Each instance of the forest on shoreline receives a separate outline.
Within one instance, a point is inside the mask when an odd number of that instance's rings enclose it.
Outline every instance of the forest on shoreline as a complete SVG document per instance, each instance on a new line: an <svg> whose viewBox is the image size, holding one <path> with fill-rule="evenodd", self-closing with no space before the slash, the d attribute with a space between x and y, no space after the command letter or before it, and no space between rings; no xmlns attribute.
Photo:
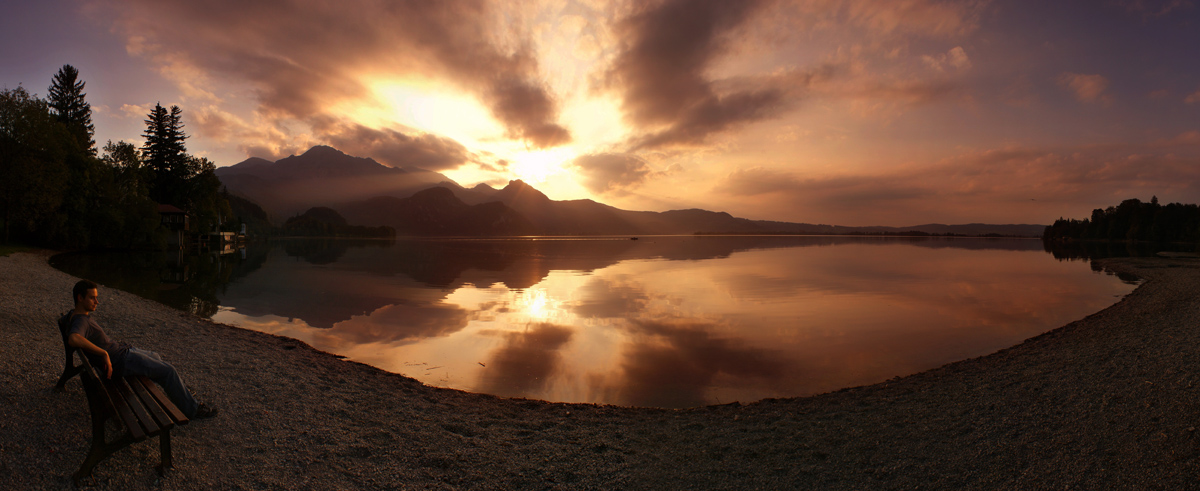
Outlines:
<svg viewBox="0 0 1200 491"><path fill-rule="evenodd" d="M98 155L91 110L78 69L66 64L53 76L46 98L41 98L20 86L0 91L0 176L0 242L25 244L58 249L115 249L162 248L166 241L158 206L170 205L189 213L192 232L236 231L240 226L214 172L217 166L206 158L188 155L180 106L165 108L159 103L147 115L143 144L108 141Z"/></svg>
<svg viewBox="0 0 1200 491"><path fill-rule="evenodd" d="M1138 199L1126 199L1116 206L1093 210L1091 216L1082 220L1060 218L1046 228L1042 239L1047 242L1058 242L1088 240L1105 241L1134 241L1139 242L1200 244L1200 205L1173 203L1165 205L1160 204L1156 196L1148 202L1143 202Z"/></svg>

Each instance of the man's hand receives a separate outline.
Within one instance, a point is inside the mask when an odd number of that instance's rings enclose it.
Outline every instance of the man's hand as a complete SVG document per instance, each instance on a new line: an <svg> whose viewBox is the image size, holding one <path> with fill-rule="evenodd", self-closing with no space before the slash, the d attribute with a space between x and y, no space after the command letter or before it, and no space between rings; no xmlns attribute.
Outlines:
<svg viewBox="0 0 1200 491"><path fill-rule="evenodd" d="M111 379L112 370L112 366L108 352L98 347L89 341L83 336L77 333L71 333L68 337L68 345L79 348L96 356L100 356L103 358L106 372L106 378Z"/></svg>

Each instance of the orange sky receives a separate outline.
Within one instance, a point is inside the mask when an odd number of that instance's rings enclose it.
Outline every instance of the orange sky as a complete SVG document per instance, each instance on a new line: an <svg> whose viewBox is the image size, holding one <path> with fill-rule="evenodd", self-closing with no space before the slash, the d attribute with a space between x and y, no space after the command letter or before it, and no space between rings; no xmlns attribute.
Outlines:
<svg viewBox="0 0 1200 491"><path fill-rule="evenodd" d="M1049 223L1060 216L1077 217L1130 198L1200 202L1200 64L1191 48L1200 44L1200 6L1181 0L962 1L773 0L444 2L361 0L338 2L213 0L186 2L75 0L65 13L57 1L12 7L1 22L0 83L42 93L59 65L78 66L96 113L97 140L139 140L146 111L157 102L182 106L191 152L229 166L253 155L274 160L322 143L393 166L419 166L442 172L464 186L522 178L555 199L590 198L626 209L661 210L698 207L750 218L847 225L911 225L930 222Z"/></svg>

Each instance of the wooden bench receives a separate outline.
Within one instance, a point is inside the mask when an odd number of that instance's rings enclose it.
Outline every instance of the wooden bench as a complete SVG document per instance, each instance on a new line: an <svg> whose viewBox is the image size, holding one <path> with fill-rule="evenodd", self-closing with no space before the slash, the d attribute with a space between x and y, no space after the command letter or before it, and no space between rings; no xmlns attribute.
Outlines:
<svg viewBox="0 0 1200 491"><path fill-rule="evenodd" d="M157 468L160 474L172 466L170 431L174 426L187 424L189 420L153 381L143 376L130 376L105 379L102 366L98 371L80 349L67 345L65 334L70 327L60 320L60 332L64 334L63 338L66 357L64 371L55 388L63 390L67 380L79 373L88 401L92 423L92 440L89 452L85 460L73 477L76 487L83 478L90 477L93 467L120 449L155 436L159 436L160 462ZM106 422L111 418L125 431L122 436L110 442L106 441ZM76 351L82 363L76 367L73 362Z"/></svg>

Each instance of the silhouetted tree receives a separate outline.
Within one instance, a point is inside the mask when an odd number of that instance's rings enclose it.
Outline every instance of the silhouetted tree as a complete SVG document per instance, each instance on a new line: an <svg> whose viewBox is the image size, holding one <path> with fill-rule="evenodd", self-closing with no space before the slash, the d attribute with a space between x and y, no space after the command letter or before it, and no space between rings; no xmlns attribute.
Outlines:
<svg viewBox="0 0 1200 491"><path fill-rule="evenodd" d="M15 89L6 89L0 92L0 179L0 217L3 221L4 240L9 242L11 233L18 233L27 239L56 225L61 225L54 213L62 203L68 174L67 153L74 144L65 127L55 120L47 103L19 86Z"/></svg>
<svg viewBox="0 0 1200 491"><path fill-rule="evenodd" d="M177 106L172 106L169 112L158 103L145 120L146 129L144 133L145 143L142 148L144 161L154 173L155 177L150 196L157 202L182 206L186 199L187 189L186 182L189 178L188 159L184 142L188 137L183 131L183 125L181 119L182 110Z"/></svg>
<svg viewBox="0 0 1200 491"><path fill-rule="evenodd" d="M53 247L84 248L144 247L163 244L156 202L174 204L190 212L209 229L231 215L228 202L220 193L213 162L187 155L180 108L174 105L169 111L158 104L148 117L144 153L128 142L106 143L101 159L95 155L90 109L83 94L84 83L78 79L78 71L67 64L53 77L49 100L40 99L20 87L0 91L0 238L8 241L15 236L30 243Z"/></svg>
<svg viewBox="0 0 1200 491"><path fill-rule="evenodd" d="M74 138L81 149L93 155L95 154L95 143L92 137L94 133L94 125L92 124L90 104L86 101L84 92L85 82L78 79L79 71L71 65L64 65L54 76L48 91L48 102L59 122L63 123Z"/></svg>
<svg viewBox="0 0 1200 491"><path fill-rule="evenodd" d="M1148 204L1137 199L1126 200L1117 206L1094 210L1088 220L1061 219L1046 228L1043 239L1055 241L1085 239L1098 240L1139 241L1165 243L1170 242L1200 243L1200 209L1197 205L1174 203L1162 206L1154 196Z"/></svg>
<svg viewBox="0 0 1200 491"><path fill-rule="evenodd" d="M221 182L215 174L215 164L206 158L188 156L187 162L189 177L187 183L187 197L186 204L187 208L193 215L198 231L205 232L219 228L227 223L234 223L233 213L228 201L220 192Z"/></svg>
<svg viewBox="0 0 1200 491"><path fill-rule="evenodd" d="M193 231L204 233L216 230L228 220L232 220L232 213L228 201L220 195L220 182L215 173L215 164L206 158L196 157L187 154L184 142L188 137L183 131L182 110L177 106L172 106L169 111L157 103L146 119L145 142L142 155L143 160L154 177L149 196L159 203L175 205L192 215Z"/></svg>
<svg viewBox="0 0 1200 491"><path fill-rule="evenodd" d="M104 153L101 160L106 166L111 178L102 189L104 207L115 214L109 222L110 228L101 236L103 246L129 248L140 246L161 246L163 238L159 232L160 217L156 204L149 196L149 183L152 176L141 160L141 156L135 144L122 141L115 143L110 141L103 147Z"/></svg>
<svg viewBox="0 0 1200 491"><path fill-rule="evenodd" d="M101 160L114 170L118 191L128 196L149 196L149 187L153 176L143 161L138 148L132 143L121 141L114 143L110 139L103 148L104 154Z"/></svg>

